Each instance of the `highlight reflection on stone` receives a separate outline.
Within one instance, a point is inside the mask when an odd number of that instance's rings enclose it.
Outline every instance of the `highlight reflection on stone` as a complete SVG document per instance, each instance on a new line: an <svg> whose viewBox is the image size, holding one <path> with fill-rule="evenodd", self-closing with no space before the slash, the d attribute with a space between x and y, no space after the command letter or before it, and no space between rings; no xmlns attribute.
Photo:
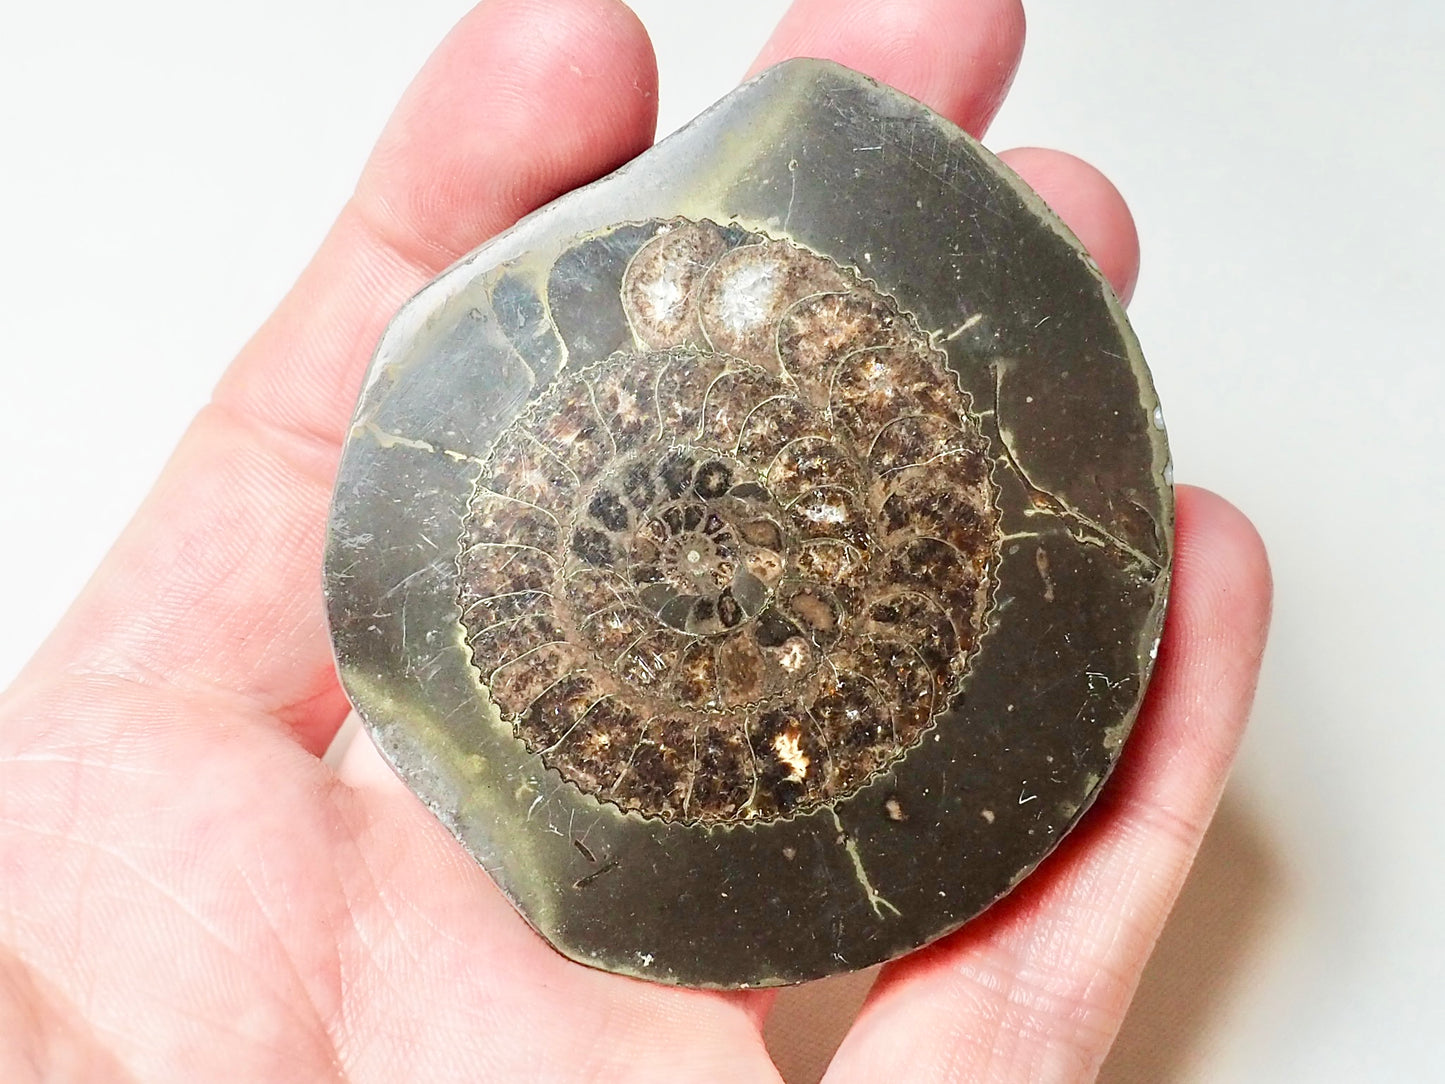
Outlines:
<svg viewBox="0 0 1445 1084"><path fill-rule="evenodd" d="M967 661L985 627L998 532L986 442L939 350L894 303L852 272L793 243L679 218L645 231L622 279L619 299L637 346L561 376L497 440L470 499L458 561L461 615L481 680L519 739L582 790L640 814L688 822L777 818L843 797L901 756L959 694Z"/></svg>

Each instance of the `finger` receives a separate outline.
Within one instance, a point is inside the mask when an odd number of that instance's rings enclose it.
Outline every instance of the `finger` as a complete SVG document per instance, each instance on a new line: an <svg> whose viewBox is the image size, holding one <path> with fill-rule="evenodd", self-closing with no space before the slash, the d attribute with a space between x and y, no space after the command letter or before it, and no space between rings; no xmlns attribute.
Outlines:
<svg viewBox="0 0 1445 1084"><path fill-rule="evenodd" d="M969 926L930 949L887 967L829 1070L828 1084L885 1079L898 1065L909 1065L909 1080L1091 1080L1108 1050L1141 972L1213 813L1251 704L1268 621L1271 582L1262 543L1247 520L1223 500L1203 490L1183 489L1180 497L1173 593L1156 676L1118 771L1081 825L1023 886Z"/></svg>
<svg viewBox="0 0 1445 1084"><path fill-rule="evenodd" d="M1024 11L1018 0L795 0L755 63L752 72L791 57L813 57L836 61L917 98L977 137L981 136L1005 97L1021 56L1025 33Z"/></svg>
<svg viewBox="0 0 1445 1084"><path fill-rule="evenodd" d="M1020 148L1001 153L1000 158L1024 179L1069 226L1093 257L1121 300L1127 304L1137 281L1139 268L1139 241L1133 218L1121 194L1101 172L1077 157L1060 151L1037 148Z"/></svg>
<svg viewBox="0 0 1445 1084"><path fill-rule="evenodd" d="M247 702L289 726L313 749L322 749L345 713L327 645L319 575L331 477L362 373L383 326L402 302L457 255L558 193L595 178L649 145L655 119L655 66L646 32L619 0L488 0L463 19L428 62L393 116L347 208L290 295L238 358L184 439L155 489L68 616L21 679L32 680L67 670L114 672L148 684L175 684Z"/></svg>

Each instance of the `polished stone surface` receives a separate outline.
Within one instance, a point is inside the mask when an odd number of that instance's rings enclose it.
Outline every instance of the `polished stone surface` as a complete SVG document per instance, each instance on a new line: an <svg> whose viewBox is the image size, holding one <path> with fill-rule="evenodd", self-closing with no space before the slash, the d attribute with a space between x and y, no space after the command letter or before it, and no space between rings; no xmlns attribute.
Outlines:
<svg viewBox="0 0 1445 1084"><path fill-rule="evenodd" d="M956 928L1028 873L1088 806L1118 755L1148 682L1167 591L1173 512L1167 450L1149 377L1120 307L1087 255L1030 191L968 137L915 102L832 64L796 60L770 70L618 173L549 205L442 275L397 316L370 369L338 479L327 552L328 601L342 680L380 749L545 938L578 961L659 981L719 987L793 982L886 960Z"/></svg>

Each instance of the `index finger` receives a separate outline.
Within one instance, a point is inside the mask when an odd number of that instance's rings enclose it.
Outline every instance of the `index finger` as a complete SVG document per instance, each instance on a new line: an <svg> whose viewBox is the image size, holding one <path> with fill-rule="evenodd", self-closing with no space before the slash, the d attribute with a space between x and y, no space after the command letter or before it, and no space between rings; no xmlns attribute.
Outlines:
<svg viewBox="0 0 1445 1084"><path fill-rule="evenodd" d="M382 329L402 302L457 256L559 193L602 175L650 145L656 113L655 63L646 31L620 0L487 0L466 16L443 42L402 100L337 222L290 294L237 358L175 452L158 483L63 622L18 680L22 683L62 674L123 673L146 685L179 685L236 708L238 696L259 720L278 720L314 751L323 750L347 711L332 665L320 586L323 537L334 469L363 372Z"/></svg>

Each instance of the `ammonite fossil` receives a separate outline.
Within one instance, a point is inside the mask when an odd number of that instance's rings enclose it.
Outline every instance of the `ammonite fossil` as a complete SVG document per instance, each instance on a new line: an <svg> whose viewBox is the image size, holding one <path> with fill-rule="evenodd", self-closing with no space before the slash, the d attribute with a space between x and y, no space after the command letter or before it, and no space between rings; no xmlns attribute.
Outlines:
<svg viewBox="0 0 1445 1084"><path fill-rule="evenodd" d="M834 65L798 60L771 70L623 170L542 210L447 272L401 312L375 358L343 458L329 533L326 586L343 683L380 749L545 937L575 960L660 981L711 986L767 985L873 964L949 932L998 897L1047 854L1090 802L1118 755L1147 683L1167 591L1172 507L1166 446L1147 372L1116 300L1077 243L1021 183L965 135L915 102Z"/></svg>
<svg viewBox="0 0 1445 1084"><path fill-rule="evenodd" d="M502 717L543 761L587 792L643 814L690 822L766 819L812 808L850 793L912 746L959 691L968 656L982 632L998 538L986 444L944 356L892 301L836 263L792 244L708 222L655 222L621 278L620 301L637 346L560 377L503 432L487 459L464 521L458 604L481 677Z"/></svg>

